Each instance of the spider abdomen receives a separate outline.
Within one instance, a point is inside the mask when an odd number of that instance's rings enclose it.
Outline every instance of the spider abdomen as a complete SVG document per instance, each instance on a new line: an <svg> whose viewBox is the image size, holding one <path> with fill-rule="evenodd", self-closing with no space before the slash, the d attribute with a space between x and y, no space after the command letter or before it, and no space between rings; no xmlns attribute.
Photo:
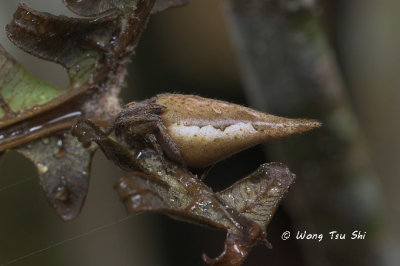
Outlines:
<svg viewBox="0 0 400 266"><path fill-rule="evenodd" d="M179 149L183 159L188 166L202 168L217 162L222 159L240 151L273 138L277 138L307 131L320 126L320 123L314 120L296 119L290 119L276 116L257 111L243 106L226 102L192 95L170 94L163 94L154 97L154 102L165 107L163 111L160 115L161 121L167 130L168 134Z"/></svg>

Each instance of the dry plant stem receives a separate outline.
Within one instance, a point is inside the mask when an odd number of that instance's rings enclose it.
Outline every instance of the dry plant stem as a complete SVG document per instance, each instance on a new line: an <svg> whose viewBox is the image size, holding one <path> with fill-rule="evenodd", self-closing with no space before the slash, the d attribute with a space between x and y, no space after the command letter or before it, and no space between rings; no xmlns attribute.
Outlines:
<svg viewBox="0 0 400 266"><path fill-rule="evenodd" d="M283 114L295 113L305 116L319 114L318 119L324 123L324 127L318 133L303 137L299 140L290 139L284 143L268 144L268 151L291 164L300 180L296 185L296 191L290 195L287 208L292 214L296 229L314 233L338 230L351 234L355 229L366 231L369 239L344 245L340 242L330 242L328 250L324 245L316 245L310 241L301 241L307 265L380 265L380 249L376 247L378 232L374 231L380 218L380 196L379 187L370 168L370 161L362 133L348 102L344 86L333 53L319 19L320 10L315 1L291 1L233 0L228 2L228 17L241 65L244 83L249 100L257 108ZM347 256L361 252L367 256ZM362 192L362 188L368 188L368 192Z"/></svg>

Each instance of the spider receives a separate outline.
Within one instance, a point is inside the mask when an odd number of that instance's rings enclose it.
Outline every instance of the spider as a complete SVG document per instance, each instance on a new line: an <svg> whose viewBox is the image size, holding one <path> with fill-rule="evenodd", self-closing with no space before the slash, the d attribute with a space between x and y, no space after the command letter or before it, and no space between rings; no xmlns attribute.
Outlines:
<svg viewBox="0 0 400 266"><path fill-rule="evenodd" d="M92 141L97 141L105 138L112 133L122 145L115 146L104 153L110 158L118 157L117 153L126 154L123 150L134 147L138 148L147 146L152 148L161 154L165 154L168 158L185 166L196 168L205 168L237 152L268 140L306 131L320 126L319 122L313 120L297 119L290 119L276 116L257 111L243 106L226 102L192 95L172 94L161 94L140 102L134 102L127 104L117 116L112 126L104 132L92 122L82 118L78 120L72 128L72 132L85 146L89 146ZM125 169L133 168L120 162L116 162Z"/></svg>

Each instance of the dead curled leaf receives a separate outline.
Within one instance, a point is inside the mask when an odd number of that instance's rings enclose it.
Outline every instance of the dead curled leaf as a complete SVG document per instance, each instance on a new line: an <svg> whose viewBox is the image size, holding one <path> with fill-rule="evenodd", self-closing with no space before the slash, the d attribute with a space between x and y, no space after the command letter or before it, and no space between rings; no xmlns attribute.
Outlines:
<svg viewBox="0 0 400 266"><path fill-rule="evenodd" d="M15 12L13 21L6 28L8 36L12 42L22 49L38 57L61 64L66 68L71 81L68 89L62 90L36 79L25 70L0 46L0 153L15 148L35 163L37 169L43 169L40 164L47 160L52 165L54 180L46 177L38 171L42 185L51 204L63 219L72 219L77 216L86 195L87 188L74 190L68 204L59 204L51 190L57 182L65 185L65 190L75 186L83 188L89 174L88 167L92 158L88 155L83 156L80 162L69 160L75 170L71 172L74 176L66 177L63 168L64 160L52 159L42 152L50 148L57 149L57 141L52 141L48 144L34 140L54 134L59 135L66 134L67 144L65 151L65 159L88 152L77 142L68 148L69 143L73 142L67 132L76 116L82 115L99 119L106 125L119 110L120 106L118 95L123 84L126 71L126 65L145 26L153 5L155 1L130 1L135 5L129 9L119 10L113 9L93 18L69 18L36 11L22 3ZM55 181L64 176L64 182ZM35 141L33 146L27 142ZM88 173L84 175L78 174L84 172Z"/></svg>
<svg viewBox="0 0 400 266"><path fill-rule="evenodd" d="M37 169L40 183L50 203L60 217L64 220L70 220L77 217L81 209L87 193L89 182L89 177L91 158L95 150L94 148L86 149L82 149L82 145L73 137L69 134L53 136L34 141L17 149L18 152L22 154L34 163Z"/></svg>
<svg viewBox="0 0 400 266"><path fill-rule="evenodd" d="M264 228L268 225L275 211L278 204L291 184L294 182L295 176L287 167L287 166L281 163L270 163L261 165L255 172L240 180L228 188L218 193L218 194L225 202L233 207L248 218L254 221Z"/></svg>
<svg viewBox="0 0 400 266"><path fill-rule="evenodd" d="M107 40L112 38L112 32L116 29L115 16L107 16L93 22L88 19L76 19L63 17L35 11L24 5L20 5L14 15L14 19L6 28L9 39L16 45L27 52L44 59L63 65L66 69L70 78L70 86L64 90L53 88L58 92L52 97L35 104L30 109L30 106L13 106L11 100L22 99L18 101L29 101L31 95L19 95L23 90L22 85L27 87L36 95L43 95L43 90L47 93L49 89L43 88L43 84L33 84L30 79L20 86L13 86L9 83L7 87L3 87L1 92L5 102L14 113L8 115L8 119L0 121L0 126L3 127L40 114L48 110L56 108L61 104L81 94L102 79L102 69L106 67L101 61L105 56L101 43L101 39ZM4 73L5 77L11 73Z"/></svg>
<svg viewBox="0 0 400 266"><path fill-rule="evenodd" d="M227 234L224 249L220 256L214 259L210 259L206 255L202 255L206 263L214 265L240 265L245 259L253 246L260 243L265 243L266 229L278 205L295 178L285 165L278 163L262 164L256 171L225 190L215 194L211 192L194 176L190 172L180 171L178 176L164 179L160 175L156 178L147 176L140 172L133 172L129 173L119 180L115 187L126 206L129 213L152 212L161 212L177 218L213 227L227 230ZM190 190L185 188L185 182L176 184L176 180L183 180L183 174L188 178L193 179ZM192 192L193 188L202 191L201 196L196 195Z"/></svg>

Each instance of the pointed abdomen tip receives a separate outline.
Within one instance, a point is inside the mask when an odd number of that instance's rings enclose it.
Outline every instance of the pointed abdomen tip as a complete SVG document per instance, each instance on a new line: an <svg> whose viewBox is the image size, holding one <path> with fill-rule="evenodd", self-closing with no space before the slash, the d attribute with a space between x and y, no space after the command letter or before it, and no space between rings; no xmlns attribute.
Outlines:
<svg viewBox="0 0 400 266"><path fill-rule="evenodd" d="M306 124L309 128L310 130L321 127L322 125L322 123L320 121L316 120L306 120Z"/></svg>
<svg viewBox="0 0 400 266"><path fill-rule="evenodd" d="M303 119L295 119L293 125L292 124L294 131L293 133L300 133L312 130L318 128L322 126L322 124L321 122L317 120Z"/></svg>

